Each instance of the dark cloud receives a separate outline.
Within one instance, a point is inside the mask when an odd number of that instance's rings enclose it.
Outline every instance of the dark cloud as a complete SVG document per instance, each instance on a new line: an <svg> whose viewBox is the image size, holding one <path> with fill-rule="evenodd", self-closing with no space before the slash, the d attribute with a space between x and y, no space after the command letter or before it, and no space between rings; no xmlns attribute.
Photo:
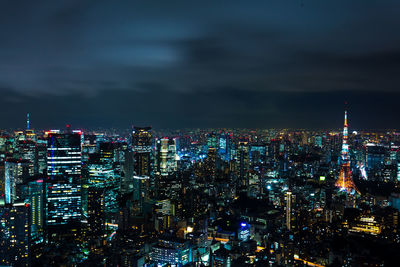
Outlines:
<svg viewBox="0 0 400 267"><path fill-rule="evenodd" d="M355 114L362 114L366 108L361 103L370 103L370 109L387 111L385 120L366 121L359 115L364 124L359 128L394 127L394 120L400 112L389 109L385 102L398 94L400 55L399 17L396 11L400 6L399 1L330 1L304 0L302 6L301 1L231 1L227 2L203 1L196 4L190 1L135 2L85 1L3 1L0 10L0 82L2 97L1 115L4 127L11 125L26 111L36 112L39 125L59 125L66 121L72 121L83 126L115 125L120 127L137 121L162 127L228 126L233 127L336 127L332 116L341 116L342 102L352 100ZM370 96L383 102L372 104ZM320 111L331 106L332 111Z"/></svg>

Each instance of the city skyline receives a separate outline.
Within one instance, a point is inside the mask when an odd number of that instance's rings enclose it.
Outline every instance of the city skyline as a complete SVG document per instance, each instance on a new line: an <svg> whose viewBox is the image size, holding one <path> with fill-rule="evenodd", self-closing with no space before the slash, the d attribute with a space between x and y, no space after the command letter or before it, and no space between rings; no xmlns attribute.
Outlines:
<svg viewBox="0 0 400 267"><path fill-rule="evenodd" d="M71 128L84 130L87 131L103 131L107 130L116 131L129 131L136 127L140 127L144 125L151 125L152 128L154 126L149 123L144 122L146 121L141 121L141 123L131 124L129 125L115 126L115 124L111 127L108 125L97 126L92 127L84 125L78 122L78 125L71 125L70 120L67 119L65 123L59 121L55 124L52 125L44 123L38 125L46 125L44 126L36 127L31 125L30 113L25 113L25 125L20 125L21 121L17 121L18 126L12 127L4 127L3 130L25 130L33 129L41 131L49 131L54 129L63 130L67 130ZM197 129L208 130L214 129L220 131L237 129L238 130L246 130L250 129L259 130L273 130L271 129L280 130L295 130L316 131L341 131L341 127L318 127L314 125L313 127L241 127L210 127L212 126L204 127L195 126L191 127L173 127L155 128L154 131L168 131ZM372 131L370 132L379 131L391 131L395 132L398 130L395 128L378 128L367 127L363 128L353 128L350 133L361 131ZM348 112L348 105L346 101L345 107L342 111Z"/></svg>
<svg viewBox="0 0 400 267"><path fill-rule="evenodd" d="M395 266L399 265L395 256L400 250L400 92L400 27L400 0L375 1L357 0L322 1L318 0L190 1L20 0L0 3L0 266L27 266L180 267Z"/></svg>

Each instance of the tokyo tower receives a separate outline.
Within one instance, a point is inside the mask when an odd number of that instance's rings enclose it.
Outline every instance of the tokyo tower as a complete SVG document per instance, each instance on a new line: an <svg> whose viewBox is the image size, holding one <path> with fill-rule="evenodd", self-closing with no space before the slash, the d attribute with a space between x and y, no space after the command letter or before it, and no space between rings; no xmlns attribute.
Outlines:
<svg viewBox="0 0 400 267"><path fill-rule="evenodd" d="M356 187L352 179L351 171L350 166L349 152L348 135L347 112L346 110L345 112L344 124L343 133L342 149L341 154L341 167L338 179L337 180L335 185L340 188L341 191L347 191L348 193L357 192L359 193L359 191Z"/></svg>

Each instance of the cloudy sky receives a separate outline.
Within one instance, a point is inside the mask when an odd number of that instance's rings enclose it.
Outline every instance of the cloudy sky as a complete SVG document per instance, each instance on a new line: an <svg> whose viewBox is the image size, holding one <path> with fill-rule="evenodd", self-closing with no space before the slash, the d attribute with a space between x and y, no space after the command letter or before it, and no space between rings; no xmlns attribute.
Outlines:
<svg viewBox="0 0 400 267"><path fill-rule="evenodd" d="M78 127L114 127L127 128L133 125L151 125L156 128L209 127L255 127L341 128L344 102L349 102L350 126L354 128L400 128L400 33L400 0L377 1L361 0L326 1L316 0L234 1L26 1L5 0L0 2L0 128L23 127L26 111L31 113L32 125L40 128L59 127L68 123Z"/></svg>

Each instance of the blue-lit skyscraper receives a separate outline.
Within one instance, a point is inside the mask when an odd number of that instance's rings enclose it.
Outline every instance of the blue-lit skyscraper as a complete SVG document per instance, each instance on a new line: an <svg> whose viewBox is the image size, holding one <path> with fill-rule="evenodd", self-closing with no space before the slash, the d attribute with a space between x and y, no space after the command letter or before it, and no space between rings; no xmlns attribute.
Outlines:
<svg viewBox="0 0 400 267"><path fill-rule="evenodd" d="M73 178L79 178L81 174L81 167L82 163L81 158L81 133L68 133L64 134L56 133L51 133L48 135L47 152L47 175L50 177L61 176Z"/></svg>
<svg viewBox="0 0 400 267"><path fill-rule="evenodd" d="M29 161L13 159L9 159L5 161L5 176L4 183L5 199L5 203L14 203L20 196L19 187L25 180L29 175L29 169L31 165Z"/></svg>
<svg viewBox="0 0 400 267"><path fill-rule="evenodd" d="M63 134L57 133L51 133L48 135L47 152L47 172L48 178L45 185L46 203L46 217L45 221L47 230L49 235L53 235L54 230L65 230L70 227L60 227L60 225L68 225L74 228L80 224L81 214L81 132Z"/></svg>
<svg viewBox="0 0 400 267"><path fill-rule="evenodd" d="M222 159L226 161L230 161L231 159L231 152L232 142L232 138L230 134L229 134L224 133L219 136L218 149L218 153Z"/></svg>

